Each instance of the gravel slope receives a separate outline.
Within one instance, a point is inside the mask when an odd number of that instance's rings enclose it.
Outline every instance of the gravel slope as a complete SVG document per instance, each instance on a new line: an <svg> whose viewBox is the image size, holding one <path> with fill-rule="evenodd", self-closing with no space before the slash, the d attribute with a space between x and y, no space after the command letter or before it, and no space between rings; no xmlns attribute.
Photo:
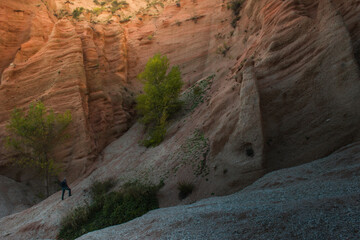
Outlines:
<svg viewBox="0 0 360 240"><path fill-rule="evenodd" d="M275 171L266 175L247 188L233 195L206 199L193 204L155 210L141 217L127 223L92 232L78 238L82 240L109 239L320 239L360 239L360 143L355 143L336 152L325 158L301 166Z"/></svg>

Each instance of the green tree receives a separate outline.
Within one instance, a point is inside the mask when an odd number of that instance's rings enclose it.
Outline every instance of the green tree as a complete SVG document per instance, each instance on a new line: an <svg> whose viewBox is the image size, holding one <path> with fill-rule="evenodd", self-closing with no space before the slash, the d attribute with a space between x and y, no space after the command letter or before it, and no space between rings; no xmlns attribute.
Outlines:
<svg viewBox="0 0 360 240"><path fill-rule="evenodd" d="M11 119L7 126L7 129L10 135L7 139L6 144L10 149L14 151L14 163L22 167L31 167L40 170L43 176L47 195L49 197L49 186L50 176L59 173L60 167L55 162L53 155L54 147L67 137L67 135L65 131L72 120L70 110L62 114L55 114L51 109L47 110L42 102L31 103L27 114L23 111L19 109L14 109L11 115Z"/></svg>
<svg viewBox="0 0 360 240"><path fill-rule="evenodd" d="M179 95L183 84L179 67L172 67L169 72L169 61L167 57L160 54L156 54L151 58L148 61L143 72L138 75L138 78L144 82L144 94L139 95L137 98L137 107L138 113L142 116L140 120L149 130L149 136L142 142L146 147L158 145L164 138L166 131L166 126L168 118L181 107L181 103L179 100Z"/></svg>

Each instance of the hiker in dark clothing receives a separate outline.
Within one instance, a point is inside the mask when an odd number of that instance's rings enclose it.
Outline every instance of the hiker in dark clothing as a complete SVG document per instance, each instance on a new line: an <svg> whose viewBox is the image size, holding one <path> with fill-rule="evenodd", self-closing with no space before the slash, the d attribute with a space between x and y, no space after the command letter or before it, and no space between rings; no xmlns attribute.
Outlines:
<svg viewBox="0 0 360 240"><path fill-rule="evenodd" d="M64 196L65 190L68 190L69 192L69 198L71 195L71 189L68 187L66 179L64 177L64 180L60 183L62 190L62 200L64 200Z"/></svg>

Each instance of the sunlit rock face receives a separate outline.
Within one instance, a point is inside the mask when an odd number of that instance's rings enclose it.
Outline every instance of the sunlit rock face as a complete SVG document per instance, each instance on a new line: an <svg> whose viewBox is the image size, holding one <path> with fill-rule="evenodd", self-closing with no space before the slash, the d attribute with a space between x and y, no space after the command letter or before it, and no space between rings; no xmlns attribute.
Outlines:
<svg viewBox="0 0 360 240"><path fill-rule="evenodd" d="M52 108L57 112L63 112L68 109L72 112L73 120L70 130L71 139L56 150L56 155L64 166L66 175L71 179L75 179L86 171L101 150L116 137L122 134L129 127L133 114L133 94L127 80L127 54L124 31L120 24L98 25L93 26L86 22L72 22L66 19L59 20L52 15L48 4L44 5L41 1L15 1L0 3L0 25L1 33L0 52L3 57L0 63L1 84L0 89L2 103L0 107L1 135L5 137L5 126L13 108L27 108L30 102L42 100L48 108ZM0 160L1 165L7 162L5 157Z"/></svg>

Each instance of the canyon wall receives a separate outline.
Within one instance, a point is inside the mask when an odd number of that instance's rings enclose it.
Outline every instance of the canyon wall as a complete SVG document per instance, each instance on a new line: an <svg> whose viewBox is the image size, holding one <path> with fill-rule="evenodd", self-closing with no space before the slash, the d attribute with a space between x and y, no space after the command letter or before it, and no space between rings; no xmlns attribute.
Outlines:
<svg viewBox="0 0 360 240"><path fill-rule="evenodd" d="M93 26L86 22L72 22L67 19L58 20L48 8L52 4L41 1L12 1L0 4L0 27L1 31L0 52L3 57L0 64L1 83L0 127L1 136L6 136L5 126L13 108L27 109L31 102L41 100L48 108L52 108L57 112L71 111L73 119L69 132L71 136L70 140L56 150L57 159L61 162L65 170L64 175L71 179L75 179L82 174L90 167L100 151L110 142L127 130L132 119L134 102L132 93L127 80L127 53L125 33L123 29L119 24L99 25ZM20 177L16 177L19 170L3 166L7 163L6 150L2 149L2 157L0 161L2 168L1 173L25 182L32 177L25 174Z"/></svg>
<svg viewBox="0 0 360 240"><path fill-rule="evenodd" d="M85 10L77 19L69 15L60 16L61 10L72 11L77 7L94 8L94 1L13 1L0 3L0 51L4 57L0 61L1 80L0 91L0 134L6 136L5 126L11 112L15 107L26 108L31 101L40 100L59 113L70 108L74 119L70 131L73 137L56 151L65 169L64 174L74 179L82 175L73 185L76 194L65 203L59 202L59 192L40 204L28 209L26 214L12 215L5 219L9 238L55 237L60 220L69 210L66 204L74 206L90 198L87 190L93 181L114 177L122 183L130 179L139 179L152 182L164 181L165 185L159 193L161 207L189 203L207 197L232 193L247 186L269 171L301 164L326 156L337 149L358 139L359 135L360 111L358 107L360 99L359 54L360 50L360 2L356 0L287 0L245 0L237 17L223 0L195 0L165 1L163 5L141 10L144 2L133 0L124 12L113 14L109 10L96 15ZM157 52L168 55L171 65L179 65L185 84L182 97L194 96L195 88L200 87L201 95L190 107L171 119L164 142L159 147L147 149L137 143L144 137L144 128L139 124L134 124L134 96L141 91L141 85L135 78L150 57ZM186 180L196 185L191 196L181 202L178 198L177 183ZM1 174L23 181L26 175L5 166L7 155L1 150ZM22 227L17 226L19 222L25 223ZM131 19L123 19L131 13Z"/></svg>
<svg viewBox="0 0 360 240"><path fill-rule="evenodd" d="M105 10L97 16L90 11L98 6L92 1L40 1L12 1L1 4L0 19L1 40L0 49L3 57L0 61L1 85L0 131L2 136L6 135L5 126L11 111L16 107L25 109L31 101L42 100L49 107L60 113L69 108L73 115L73 122L70 129L71 139L57 150L57 156L66 170L63 174L72 180L91 169L95 159L105 146L122 134L131 126L134 118L134 96L142 89L136 77L150 57L159 52L168 56L172 65L180 65L186 89L202 78L215 75L207 102L195 111L191 129L199 129L204 132L210 143L208 163L216 168L220 166L225 171L233 168L233 173L226 176L230 188L244 186L269 170L292 166L324 156L358 137L359 112L357 108L359 96L359 25L359 3L355 1L274 1L244 1L237 21L232 21L235 17L224 0L200 1L185 0L180 2L166 1L164 6L145 9L143 1L131 1L128 8L118 14ZM1 152L1 173L24 182L31 177L3 166L8 162L4 148ZM70 16L73 11L81 6L87 9L77 18ZM120 20L127 14L133 14L130 22Z"/></svg>

